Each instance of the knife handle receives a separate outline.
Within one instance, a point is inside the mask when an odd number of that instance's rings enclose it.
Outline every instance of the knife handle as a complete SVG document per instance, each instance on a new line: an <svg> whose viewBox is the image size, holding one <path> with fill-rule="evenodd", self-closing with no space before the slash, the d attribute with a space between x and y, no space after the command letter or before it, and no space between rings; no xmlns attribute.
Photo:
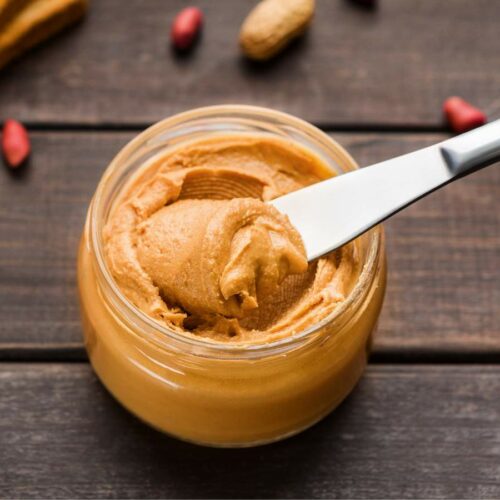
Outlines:
<svg viewBox="0 0 500 500"><path fill-rule="evenodd" d="M496 162L500 160L500 119L461 135L443 142L440 147L440 151L453 175L459 177L467 174Z"/></svg>

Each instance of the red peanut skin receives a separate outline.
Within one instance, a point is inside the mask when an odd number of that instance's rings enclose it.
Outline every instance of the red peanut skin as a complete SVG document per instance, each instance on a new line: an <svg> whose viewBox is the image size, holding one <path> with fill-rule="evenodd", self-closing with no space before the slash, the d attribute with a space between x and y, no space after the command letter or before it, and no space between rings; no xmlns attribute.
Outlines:
<svg viewBox="0 0 500 500"><path fill-rule="evenodd" d="M2 136L2 152L7 164L12 168L17 168L27 159L31 151L31 147L27 129L19 122L12 119L7 119L4 124Z"/></svg>
<svg viewBox="0 0 500 500"><path fill-rule="evenodd" d="M203 21L203 15L200 9L193 7L187 7L178 13L172 24L171 37L172 45L179 50L186 50L190 48L197 38L201 29Z"/></svg>
<svg viewBox="0 0 500 500"><path fill-rule="evenodd" d="M475 107L460 97L454 96L447 99L446 100L443 105L443 111L453 131L458 133L462 133L477 127L483 125L487 122L487 117L481 110Z"/></svg>

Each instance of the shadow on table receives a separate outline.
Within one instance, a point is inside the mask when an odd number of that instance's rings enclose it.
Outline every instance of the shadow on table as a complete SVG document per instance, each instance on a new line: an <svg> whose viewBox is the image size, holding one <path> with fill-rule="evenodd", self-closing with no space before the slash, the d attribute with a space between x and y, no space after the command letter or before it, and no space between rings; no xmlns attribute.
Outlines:
<svg viewBox="0 0 500 500"><path fill-rule="evenodd" d="M288 71L297 70L297 66L309 48L310 43L308 31L301 36L295 39L280 52L275 56L268 60L260 61L256 61L248 58L242 55L239 59L240 70L248 77L261 77L266 78L277 73L288 72Z"/></svg>
<svg viewBox="0 0 500 500"><path fill-rule="evenodd" d="M212 498L226 498L287 497L293 492L294 497L309 496L318 489L316 497L321 495L321 485L316 483L319 476L328 476L329 483L335 482L336 471L331 466L333 458L342 446L344 456L349 445L348 427L351 402L356 396L350 397L332 414L305 432L281 442L253 448L235 449L219 449L192 445L164 435L150 428L131 415L99 387L98 391L103 393L97 432L103 435L96 437L106 450L106 458L117 482L114 491L118 496L127 496L128 489L122 482L124 478L135 483L131 489L140 492L143 497L160 495L165 497ZM328 471L318 474L323 467L328 467Z"/></svg>

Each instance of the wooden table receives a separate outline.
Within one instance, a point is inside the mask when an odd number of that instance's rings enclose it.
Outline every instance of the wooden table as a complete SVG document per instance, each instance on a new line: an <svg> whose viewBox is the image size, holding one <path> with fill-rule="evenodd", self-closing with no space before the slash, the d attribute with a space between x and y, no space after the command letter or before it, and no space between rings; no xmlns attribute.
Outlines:
<svg viewBox="0 0 500 500"><path fill-rule="evenodd" d="M500 496L500 167L492 167L445 188L387 222L389 286L371 363L362 382L334 414L299 436L274 445L252 449L220 450L192 446L163 436L135 420L105 392L88 365L82 343L75 284L75 254L85 212L98 180L113 155L145 126L175 112L208 104L241 103L269 106L298 115L325 129L363 165L410 151L449 136L441 118L441 103L448 95L460 94L486 111L492 119L500 115L500 3L489 0L382 0L376 12L359 9L344 0L319 0L317 19L309 34L272 63L257 66L240 58L236 42L238 27L254 0L198 0L207 17L202 41L189 58L176 58L167 47L171 17L186 3L178 0L94 0L87 21L26 56L0 74L0 117L16 117L29 125L34 149L30 166L16 175L0 168L0 497L464 497L491 498Z"/></svg>

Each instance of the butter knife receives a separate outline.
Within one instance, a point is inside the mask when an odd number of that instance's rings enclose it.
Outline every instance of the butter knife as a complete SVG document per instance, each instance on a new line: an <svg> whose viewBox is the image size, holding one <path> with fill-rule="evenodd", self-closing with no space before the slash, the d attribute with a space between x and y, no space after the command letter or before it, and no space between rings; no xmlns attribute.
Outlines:
<svg viewBox="0 0 500 500"><path fill-rule="evenodd" d="M309 261L336 249L347 243L397 212L444 185L500 160L500 119L474 130L425 148L320 182L273 200L269 202L287 216L302 236Z"/></svg>

